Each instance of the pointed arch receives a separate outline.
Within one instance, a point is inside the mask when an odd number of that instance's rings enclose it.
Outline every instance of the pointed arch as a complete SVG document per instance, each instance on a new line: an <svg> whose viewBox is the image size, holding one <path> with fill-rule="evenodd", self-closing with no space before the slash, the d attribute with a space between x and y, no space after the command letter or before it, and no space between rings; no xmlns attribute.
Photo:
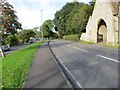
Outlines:
<svg viewBox="0 0 120 90"><path fill-rule="evenodd" d="M107 42L107 25L105 21L105 19L104 21L101 17L98 21L97 30L97 42Z"/></svg>

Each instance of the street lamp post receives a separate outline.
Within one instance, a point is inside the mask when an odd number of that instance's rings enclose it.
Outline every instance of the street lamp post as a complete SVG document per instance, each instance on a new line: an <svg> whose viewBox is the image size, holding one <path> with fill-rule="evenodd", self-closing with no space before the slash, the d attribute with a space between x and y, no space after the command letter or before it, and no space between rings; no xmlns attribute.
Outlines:
<svg viewBox="0 0 120 90"><path fill-rule="evenodd" d="M41 27L42 29L42 13L43 9L41 9ZM43 31L41 28L42 31L42 41L43 39Z"/></svg>
<svg viewBox="0 0 120 90"><path fill-rule="evenodd" d="M120 0L118 3L118 44L120 44Z"/></svg>

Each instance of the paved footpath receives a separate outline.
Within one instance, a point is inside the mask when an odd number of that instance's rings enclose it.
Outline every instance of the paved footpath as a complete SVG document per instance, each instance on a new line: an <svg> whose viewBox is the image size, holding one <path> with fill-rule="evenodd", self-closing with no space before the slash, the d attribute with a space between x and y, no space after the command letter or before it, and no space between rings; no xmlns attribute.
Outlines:
<svg viewBox="0 0 120 90"><path fill-rule="evenodd" d="M36 54L36 55L32 63L32 65L29 72L27 79L25 83L24 88L69 88L69 87L66 82L59 69L55 61L54 60L50 51L47 43L45 44L44 44L41 46Z"/></svg>

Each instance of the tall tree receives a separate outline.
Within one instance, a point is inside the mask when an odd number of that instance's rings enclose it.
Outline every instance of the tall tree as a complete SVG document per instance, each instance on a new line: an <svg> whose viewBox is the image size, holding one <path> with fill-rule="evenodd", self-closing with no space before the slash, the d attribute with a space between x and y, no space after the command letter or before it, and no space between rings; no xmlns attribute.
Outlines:
<svg viewBox="0 0 120 90"><path fill-rule="evenodd" d="M75 13L79 10L77 9L80 8L79 3L77 2L73 2L71 3L65 3L67 4L63 6L61 10L56 12L54 20L53 20L56 27L57 27L59 34L64 35L68 34L69 30L70 23L69 25L69 23L71 19L74 14Z"/></svg>
<svg viewBox="0 0 120 90"><path fill-rule="evenodd" d="M90 16L91 14L92 16L93 6L92 4L83 4L81 8L79 8L78 12L74 14L73 18L72 19L72 25L71 30L75 30L73 31L77 34L81 34L81 33L86 31L86 27L88 20Z"/></svg>
<svg viewBox="0 0 120 90"><path fill-rule="evenodd" d="M88 4L76 2L71 2L73 3L65 3L67 4L63 6L61 10L60 10L55 13L55 16L53 20L55 25L56 30L57 29L60 36L71 34L82 34L80 33L85 32L85 28L87 24L87 22L89 18L89 17L92 13L94 6L94 2L91 2Z"/></svg>
<svg viewBox="0 0 120 90"><path fill-rule="evenodd" d="M42 24L41 29L42 32L43 30L43 34L45 38L49 38L53 36L54 32L52 31L54 26L52 20L47 20Z"/></svg>
<svg viewBox="0 0 120 90"><path fill-rule="evenodd" d="M3 27L1 29L3 34L7 34L5 35L9 34L13 34L17 33L17 29L21 29L21 23L18 22L18 17L16 16L16 12L13 7L12 5L11 5L7 2L4 2L0 3L0 5L2 10L1 13L1 21L0 21L1 23L0 27Z"/></svg>

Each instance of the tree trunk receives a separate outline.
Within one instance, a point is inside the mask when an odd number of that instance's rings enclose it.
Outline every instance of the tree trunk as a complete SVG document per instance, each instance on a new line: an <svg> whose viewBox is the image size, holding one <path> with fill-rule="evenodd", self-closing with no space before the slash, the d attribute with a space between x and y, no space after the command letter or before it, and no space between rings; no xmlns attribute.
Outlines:
<svg viewBox="0 0 120 90"><path fill-rule="evenodd" d="M5 55L1 47L0 48L0 49L2 57L5 57Z"/></svg>
<svg viewBox="0 0 120 90"><path fill-rule="evenodd" d="M10 44L6 45L10 48Z"/></svg>

